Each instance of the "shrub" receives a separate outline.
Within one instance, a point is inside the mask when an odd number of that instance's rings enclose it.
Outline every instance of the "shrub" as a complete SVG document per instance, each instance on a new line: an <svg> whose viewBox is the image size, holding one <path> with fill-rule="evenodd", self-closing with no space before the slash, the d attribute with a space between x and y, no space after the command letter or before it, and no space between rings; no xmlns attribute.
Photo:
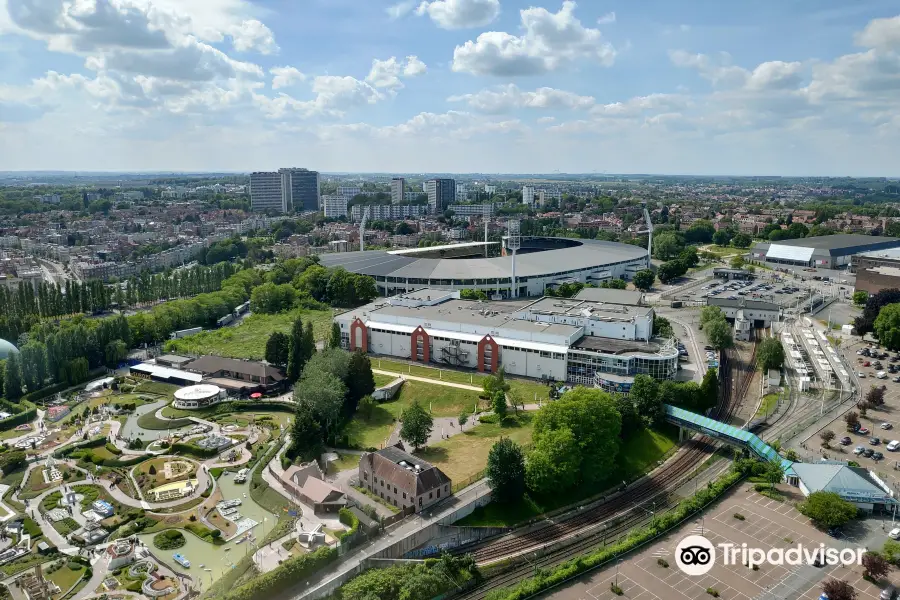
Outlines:
<svg viewBox="0 0 900 600"><path fill-rule="evenodd" d="M661 558L658 558L657 561L658 566L662 567L663 568L667 568L669 567L669 563L665 560Z"/></svg>
<svg viewBox="0 0 900 600"><path fill-rule="evenodd" d="M152 475L156 475L157 471L154 465L151 464L148 470L148 474Z"/></svg>
<svg viewBox="0 0 900 600"><path fill-rule="evenodd" d="M294 557L286 560L275 569L257 577L225 595L223 600L255 600L262 597L273 597L286 590L300 581L334 561L337 557L337 550L324 546L315 552Z"/></svg>
<svg viewBox="0 0 900 600"><path fill-rule="evenodd" d="M617 586L615 583L611 583L610 586L610 591L614 594L618 596L623 596L624 592L621 587Z"/></svg>
<svg viewBox="0 0 900 600"><path fill-rule="evenodd" d="M738 520L740 521L744 521L745 520L745 516L740 513L734 513L733 517Z"/></svg>
<svg viewBox="0 0 900 600"><path fill-rule="evenodd" d="M185 536L178 530L173 529L161 532L155 535L153 539L153 543L155 547L161 550L170 550L182 547L186 542Z"/></svg>
<svg viewBox="0 0 900 600"><path fill-rule="evenodd" d="M714 588L710 587L706 589L706 593L710 595L715 598L719 597L719 592Z"/></svg>

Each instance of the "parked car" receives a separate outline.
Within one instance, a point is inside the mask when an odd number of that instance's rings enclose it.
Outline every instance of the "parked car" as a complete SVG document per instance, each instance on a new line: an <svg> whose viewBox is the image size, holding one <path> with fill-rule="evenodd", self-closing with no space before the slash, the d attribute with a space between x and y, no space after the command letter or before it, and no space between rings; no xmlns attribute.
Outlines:
<svg viewBox="0 0 900 600"><path fill-rule="evenodd" d="M853 453L857 455L860 455L864 453L866 449L864 446L856 446L854 449Z"/></svg>
<svg viewBox="0 0 900 600"><path fill-rule="evenodd" d="M866 377L865 373L861 372L858 372L857 374L858 378L865 379Z"/></svg>
<svg viewBox="0 0 900 600"><path fill-rule="evenodd" d="M874 454L875 451L871 448L866 448L862 455L867 458L871 458Z"/></svg>
<svg viewBox="0 0 900 600"><path fill-rule="evenodd" d="M857 431L857 433L864 436L869 434L871 433L869 429L865 427L860 427Z"/></svg>
<svg viewBox="0 0 900 600"><path fill-rule="evenodd" d="M888 422L884 422L880 424L880 428L883 430L888 430L892 429L892 424Z"/></svg>
<svg viewBox="0 0 900 600"><path fill-rule="evenodd" d="M900 528L894 528L889 532L888 536L892 539L896 540L900 539Z"/></svg>
<svg viewBox="0 0 900 600"><path fill-rule="evenodd" d="M880 438L876 437L872 437L871 439L870 437L869 443L872 445L879 445L881 442Z"/></svg>
<svg viewBox="0 0 900 600"><path fill-rule="evenodd" d="M880 592L879 600L894 600L897 596L897 591L895 587L890 583L885 589Z"/></svg>
<svg viewBox="0 0 900 600"><path fill-rule="evenodd" d="M897 451L900 447L900 441L896 440L892 440L885 448L889 451Z"/></svg>
<svg viewBox="0 0 900 600"><path fill-rule="evenodd" d="M873 453L871 458L876 461L878 461L884 459L884 455L880 452L875 452Z"/></svg>
<svg viewBox="0 0 900 600"><path fill-rule="evenodd" d="M840 443L842 445L850 445L852 442L851 438L847 436L841 438Z"/></svg>

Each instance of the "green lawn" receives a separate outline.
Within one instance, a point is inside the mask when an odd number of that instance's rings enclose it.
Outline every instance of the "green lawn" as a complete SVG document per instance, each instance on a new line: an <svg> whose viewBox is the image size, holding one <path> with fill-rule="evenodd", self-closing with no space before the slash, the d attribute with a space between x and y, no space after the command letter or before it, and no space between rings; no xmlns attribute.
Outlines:
<svg viewBox="0 0 900 600"><path fill-rule="evenodd" d="M68 565L73 563L66 562L62 567L50 573L45 572L47 578L57 584L62 592L69 590L85 573L85 567L79 564L80 568L76 570L70 569Z"/></svg>
<svg viewBox="0 0 900 600"><path fill-rule="evenodd" d="M452 480L454 486L460 485L482 472L486 467L488 454L494 443L502 437L507 437L521 444L528 444L531 440L533 413L518 412L518 415L512 414L501 424L485 423L474 426L461 433L419 451L417 455L437 466Z"/></svg>
<svg viewBox="0 0 900 600"><path fill-rule="evenodd" d="M382 387L387 385L396 379L396 377L375 373L374 377L376 388ZM17 434L21 436L21 433Z"/></svg>
<svg viewBox="0 0 900 600"><path fill-rule="evenodd" d="M351 444L363 448L374 447L378 449L389 435L401 413L414 400L418 400L423 407L431 409L434 416L454 417L465 411L471 413L479 395L474 391L409 380L404 383L395 400L378 405L369 420L364 419L358 413L344 430Z"/></svg>
<svg viewBox="0 0 900 600"><path fill-rule="evenodd" d="M138 395L146 393L169 397L170 399L174 397L174 393L182 386L147 380L142 380L138 387L133 393Z"/></svg>
<svg viewBox="0 0 900 600"><path fill-rule="evenodd" d="M630 481L651 470L674 446L677 439L677 429L669 424L655 430L644 429L625 442L620 449L617 469L615 473L616 481L591 488L582 486L565 494L561 494L550 497L533 496L526 494L521 501L510 505L491 503L482 508L477 509L470 515L454 524L461 526L512 526L542 514L599 494L620 484L622 480Z"/></svg>
<svg viewBox="0 0 900 600"><path fill-rule="evenodd" d="M138 426L143 429L156 430L176 429L194 423L188 418L172 420L165 420L157 418L155 412L151 412L140 416L137 421Z"/></svg>
<svg viewBox="0 0 900 600"><path fill-rule="evenodd" d="M726 257L739 254L743 254L749 251L747 249L737 248L712 244L712 245L707 246L699 252L708 252L720 257Z"/></svg>
<svg viewBox="0 0 900 600"><path fill-rule="evenodd" d="M165 350L173 352L183 352L203 355L210 354L227 357L263 360L266 342L273 332L289 333L294 320L298 315L305 323L309 321L313 323L314 333L317 340L326 338L330 330L333 312L297 309L289 312L277 314L253 314L247 317L237 327L228 327L204 332L176 340L166 341Z"/></svg>
<svg viewBox="0 0 900 600"><path fill-rule="evenodd" d="M442 369L421 365L417 365L381 358L372 358L372 368L403 374L407 374L439 380L470 385L481 388L484 380L488 376L471 371L461 371ZM534 403L537 399L548 400L549 394L549 387L538 382L513 378L507 375L506 380L510 385L510 393L527 403Z"/></svg>
<svg viewBox="0 0 900 600"><path fill-rule="evenodd" d="M769 394L763 397L762 401L758 410L755 416L765 416L771 414L775 409L777 405L779 394L773 393L774 394Z"/></svg>
<svg viewBox="0 0 900 600"><path fill-rule="evenodd" d="M334 474L343 471L357 468L360 460L360 455L338 453L338 460L334 461L328 463L328 474Z"/></svg>

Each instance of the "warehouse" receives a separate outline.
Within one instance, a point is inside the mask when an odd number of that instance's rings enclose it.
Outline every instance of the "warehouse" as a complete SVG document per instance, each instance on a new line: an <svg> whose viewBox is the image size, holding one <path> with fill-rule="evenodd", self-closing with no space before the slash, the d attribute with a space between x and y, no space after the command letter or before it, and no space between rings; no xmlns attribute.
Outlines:
<svg viewBox="0 0 900 600"><path fill-rule="evenodd" d="M751 260L765 263L829 269L840 269L849 266L853 256L861 253L900 247L900 239L859 234L840 234L770 242L758 242L751 250Z"/></svg>
<svg viewBox="0 0 900 600"><path fill-rule="evenodd" d="M674 378L678 370L679 353L672 340L655 338L652 334L654 311L652 307L633 306L581 299L543 298L529 302L461 301L458 292L434 289L425 289L377 301L334 318L340 327L344 348L427 363L441 364L492 373L502 366L508 374L610 388L626 392L635 374L644 373L661 380Z"/></svg>

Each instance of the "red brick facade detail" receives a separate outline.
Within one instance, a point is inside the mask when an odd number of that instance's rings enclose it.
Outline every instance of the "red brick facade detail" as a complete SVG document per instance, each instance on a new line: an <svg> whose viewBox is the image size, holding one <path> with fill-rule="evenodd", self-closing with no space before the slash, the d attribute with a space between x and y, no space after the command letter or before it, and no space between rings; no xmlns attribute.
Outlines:
<svg viewBox="0 0 900 600"><path fill-rule="evenodd" d="M430 363L430 337L421 325L411 333L411 360L416 361L420 361L426 363ZM422 342L423 350L421 360L418 355L418 342L421 338Z"/></svg>
<svg viewBox="0 0 900 600"><path fill-rule="evenodd" d="M497 370L500 358L500 350L499 345L489 334L478 342L477 349L477 371L493 373ZM491 349L490 353L491 357L490 366L486 368L485 361L485 349L489 347Z"/></svg>
<svg viewBox="0 0 900 600"><path fill-rule="evenodd" d="M368 331L366 326L358 317L350 324L350 347L351 351L360 350L366 354L368 351ZM359 341L356 339L359 337Z"/></svg>

